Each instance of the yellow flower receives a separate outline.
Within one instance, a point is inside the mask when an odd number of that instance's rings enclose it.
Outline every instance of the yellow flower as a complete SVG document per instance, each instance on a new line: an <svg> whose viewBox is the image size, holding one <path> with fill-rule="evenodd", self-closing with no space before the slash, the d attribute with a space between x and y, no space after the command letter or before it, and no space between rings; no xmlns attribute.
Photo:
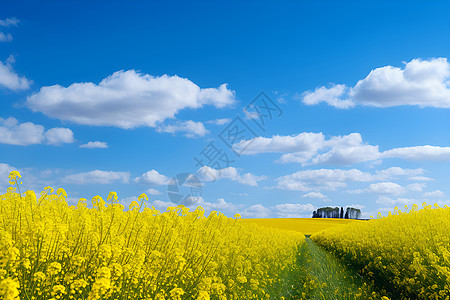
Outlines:
<svg viewBox="0 0 450 300"><path fill-rule="evenodd" d="M210 296L208 292L206 291L200 291L198 296L197 299L198 300L210 300Z"/></svg>
<svg viewBox="0 0 450 300"><path fill-rule="evenodd" d="M179 288L175 288L170 291L170 295L172 299L181 299L181 297L185 292L184 293L183 289Z"/></svg>
<svg viewBox="0 0 450 300"><path fill-rule="evenodd" d="M18 299L19 293L19 289L20 285L17 282L10 278L6 278L0 282L0 296L2 296L4 300L14 300Z"/></svg>
<svg viewBox="0 0 450 300"><path fill-rule="evenodd" d="M97 278L103 278L110 279L111 277L111 272L110 268L106 267L102 267L97 270Z"/></svg>
<svg viewBox="0 0 450 300"><path fill-rule="evenodd" d="M10 171L9 178L9 183L12 185L16 184L17 180L17 179L22 177L18 171L12 171L11 173Z"/></svg>
<svg viewBox="0 0 450 300"><path fill-rule="evenodd" d="M55 285L54 287L53 285L52 291L52 295L54 296L58 294L65 294L65 290L66 290L64 286L60 285Z"/></svg>
<svg viewBox="0 0 450 300"><path fill-rule="evenodd" d="M42 272L38 271L40 272L36 272L33 277L35 281L39 281L41 282L45 280L46 279L46 275Z"/></svg>
<svg viewBox="0 0 450 300"><path fill-rule="evenodd" d="M60 263L56 262L52 262L49 266L47 270L48 274L52 275L56 275L60 272L62 268Z"/></svg>
<svg viewBox="0 0 450 300"><path fill-rule="evenodd" d="M88 296L88 300L101 299L104 294L109 290L111 286L110 284L110 280L105 278L98 278L94 283L90 292Z"/></svg>

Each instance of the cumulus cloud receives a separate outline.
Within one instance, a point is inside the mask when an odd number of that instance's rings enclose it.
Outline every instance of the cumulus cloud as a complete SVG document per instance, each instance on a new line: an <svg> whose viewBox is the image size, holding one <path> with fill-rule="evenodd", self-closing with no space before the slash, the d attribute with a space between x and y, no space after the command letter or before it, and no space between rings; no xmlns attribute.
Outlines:
<svg viewBox="0 0 450 300"><path fill-rule="evenodd" d="M400 158L405 160L416 161L425 161L423 160L432 161L450 161L450 147L442 147L426 145L424 146L406 147L400 148L396 148L383 152L383 157L388 158Z"/></svg>
<svg viewBox="0 0 450 300"><path fill-rule="evenodd" d="M191 120L187 120L189 121L179 121L172 125L162 125L158 127L157 126L157 131L160 132L173 133L171 134L179 133L177 132L185 133L185 136L189 138L201 137L209 133L209 131L207 130L202 122L195 122Z"/></svg>
<svg viewBox="0 0 450 300"><path fill-rule="evenodd" d="M202 181L208 182L213 181L220 179L229 179L240 183L246 185L257 186L259 181L266 179L266 176L258 176L250 173L240 174L237 169L233 167L229 167L221 169L215 169L208 166L203 166L197 171L195 175Z"/></svg>
<svg viewBox="0 0 450 300"><path fill-rule="evenodd" d="M241 141L233 147L238 151L243 147L247 146L243 154L251 155L252 154L276 152L280 153L284 153L278 161L281 163L299 163L303 165L323 164L348 165L368 161L378 160L381 156L377 146L368 145L362 141L362 136L358 133L353 133L343 136L336 136L326 140L323 133L312 133L304 132L296 135L281 136L277 135L270 138L258 137L248 140Z"/></svg>
<svg viewBox="0 0 450 300"><path fill-rule="evenodd" d="M400 206L416 204L421 202L415 199L403 198L394 198L396 199L386 196L380 196L376 201L376 203L384 205L388 205L393 208L395 206Z"/></svg>
<svg viewBox="0 0 450 300"><path fill-rule="evenodd" d="M159 77L139 73L134 70L116 72L104 79L98 84L90 82L82 83L74 83L68 87L57 85L43 87L36 93L27 98L27 104L34 111L41 112L50 117L74 122L79 124L101 126L113 126L127 129L142 126L156 127L161 122L167 119L174 118L176 113L184 109L197 109L209 104L221 109L234 103L234 91L228 89L226 83L216 88L201 88L188 79L175 76L164 75Z"/></svg>
<svg viewBox="0 0 450 300"><path fill-rule="evenodd" d="M9 185L9 177L10 172L16 170L20 172L21 171L8 164L4 163L0 163L0 188L2 188L2 189ZM3 194L3 191L2 192Z"/></svg>
<svg viewBox="0 0 450 300"><path fill-rule="evenodd" d="M158 190L151 188L148 189L144 192L149 195L161 195L162 193Z"/></svg>
<svg viewBox="0 0 450 300"><path fill-rule="evenodd" d="M45 143L51 145L58 145L66 143L73 143L74 141L73 132L67 128L52 128L46 131L43 126L34 124L30 122L20 123L15 118L11 117L7 119L0 118L0 143L14 145L22 145L22 146Z"/></svg>
<svg viewBox="0 0 450 300"><path fill-rule="evenodd" d="M19 22L19 20L17 18L13 17L12 18L0 19L0 27L4 27L17 26L17 25ZM0 42L9 42L13 39L11 34L10 33L6 33L0 32Z"/></svg>
<svg viewBox="0 0 450 300"><path fill-rule="evenodd" d="M108 146L106 142L95 141L91 141L85 144L80 145L80 148L94 149L97 148L108 148Z"/></svg>
<svg viewBox="0 0 450 300"><path fill-rule="evenodd" d="M143 174L139 177L135 178L135 182L143 184L156 185L156 186L163 185L167 185L169 181L169 178L161 174L157 171L153 169Z"/></svg>
<svg viewBox="0 0 450 300"><path fill-rule="evenodd" d="M313 91L308 91L303 94L303 102L307 105L316 105L322 102L324 102L331 106L343 109L352 107L355 105L352 100L346 99L344 100L340 98L346 93L348 89L345 85L337 84L338 85L333 85L328 88L323 86L317 88Z"/></svg>
<svg viewBox="0 0 450 300"><path fill-rule="evenodd" d="M207 121L208 124L223 125L230 123L232 120L228 118L221 118L223 119L218 119Z"/></svg>
<svg viewBox="0 0 450 300"><path fill-rule="evenodd" d="M349 165L357 163L376 160L380 158L380 154L378 146L374 146L363 143L361 135L358 133L351 133L350 135L333 137L325 143L325 152L317 155L311 160L311 164L328 164Z"/></svg>
<svg viewBox="0 0 450 300"><path fill-rule="evenodd" d="M46 140L48 144L55 145L59 145L65 143L73 143L74 141L73 133L70 129L66 128L53 128L48 130L47 130L44 135Z"/></svg>
<svg viewBox="0 0 450 300"><path fill-rule="evenodd" d="M385 179L396 178L400 176L409 176L420 175L424 173L424 171L422 168L414 169L406 169L398 167L389 167L391 168L381 170L377 170L376 173L379 177L381 179Z"/></svg>
<svg viewBox="0 0 450 300"><path fill-rule="evenodd" d="M0 32L0 42L11 42L13 39L11 34L10 33L6 33L6 34L2 32Z"/></svg>
<svg viewBox="0 0 450 300"><path fill-rule="evenodd" d="M401 177L406 177L412 174L420 174L424 172L423 169L404 169L397 167L393 167L387 169L375 171L374 173L367 172L363 172L357 169L344 170L342 169L321 169L300 171L287 175L276 178L277 184L277 188L285 190L309 192L317 192L321 190L328 190L333 191L341 188L345 188L349 182L375 182L382 181L379 183L375 183L367 189L353 190L348 192L355 193L360 193L367 192L380 193L384 190L396 191L396 194L402 190L395 183L387 182L382 182L389 179L393 179Z"/></svg>
<svg viewBox="0 0 450 300"><path fill-rule="evenodd" d="M0 26L2 27L6 27L17 26L20 21L20 20L15 17L10 17L12 18L0 19Z"/></svg>
<svg viewBox="0 0 450 300"><path fill-rule="evenodd" d="M241 209L241 213L242 217L247 218L267 218L271 217L284 218L295 218L310 217L312 213L316 208L311 204L288 203L284 203L271 207L267 207L261 204L257 204Z"/></svg>
<svg viewBox="0 0 450 300"><path fill-rule="evenodd" d="M74 174L69 175L64 177L63 181L67 183L80 184L110 184L114 182L118 182L127 183L129 182L130 176L129 172L117 172L111 171L93 170L93 171Z"/></svg>
<svg viewBox="0 0 450 300"><path fill-rule="evenodd" d="M347 135L339 136L333 136L328 139L321 133L313 133L305 132L294 135L281 136L277 135L269 138L263 137L256 137L250 140L243 140L233 146L234 149L245 155L251 155L263 153L283 153L277 162L282 163L299 163L304 166L309 165L325 164L336 165L351 165L364 162L381 162L382 159L395 158L412 161L450 161L450 147L428 146L421 146L396 148L381 152L378 145L371 145L363 141L362 137L360 133L351 133Z"/></svg>
<svg viewBox="0 0 450 300"><path fill-rule="evenodd" d="M310 192L302 196L304 198L311 198L324 199L328 198L326 196L319 192Z"/></svg>
<svg viewBox="0 0 450 300"><path fill-rule="evenodd" d="M408 180L419 181L432 181L433 179L429 177L423 176L413 176L407 179L410 179Z"/></svg>
<svg viewBox="0 0 450 300"><path fill-rule="evenodd" d="M310 217L315 209L315 207L311 204L297 204L299 203L292 204L289 203L285 204L280 204L275 206L276 213L277 217L284 218L301 218Z"/></svg>
<svg viewBox="0 0 450 300"><path fill-rule="evenodd" d="M367 182L373 180L376 178L372 174L355 169L348 170L336 169L319 169L317 170L308 170L295 172L295 173L283 176L276 179L278 183L277 188L285 190L309 192L309 191L328 190L334 191L335 189L346 187L348 182Z"/></svg>
<svg viewBox="0 0 450 300"><path fill-rule="evenodd" d="M283 153L290 152L302 153L303 161L307 160L323 147L325 140L323 133L312 133L304 132L296 135L288 136L283 136L277 135L270 138L260 137L253 138L252 140L244 140L233 146L239 153L248 154L255 154L262 153L279 152ZM241 151L244 149L245 147L245 151Z"/></svg>
<svg viewBox="0 0 450 300"><path fill-rule="evenodd" d="M444 193L440 190L435 190L433 191L424 193L423 196L423 197L428 198L440 198L444 196Z"/></svg>
<svg viewBox="0 0 450 300"><path fill-rule="evenodd" d="M226 214L231 218L241 206L239 205L237 206L231 203L226 201L222 198L217 199L217 201L207 201L201 197L196 197L195 201L189 201L189 203L183 202L183 204L191 210L195 210L200 205L205 211L205 215L207 215L212 211L219 211ZM154 206L154 207L162 212L166 211L168 207L173 207L175 203L158 200L155 200L150 203L150 206ZM137 197L133 197L133 201L137 199Z"/></svg>
<svg viewBox="0 0 450 300"><path fill-rule="evenodd" d="M363 193L370 193L380 195L400 195L406 193L406 189L398 184L391 182L378 182L380 183L376 183L370 184L368 188L348 191L350 193L354 193L358 194Z"/></svg>
<svg viewBox="0 0 450 300"><path fill-rule="evenodd" d="M241 214L242 217L247 218L266 218L270 216L271 212L271 210L261 204L255 204L257 205L253 205L245 209L244 210Z"/></svg>
<svg viewBox="0 0 450 300"><path fill-rule="evenodd" d="M218 198L216 202L209 202L200 197L201 199L195 203L195 207L200 206L206 210L204 211L219 211L223 213L226 212L230 212L234 213L236 210L236 206L230 202L225 201L223 198Z"/></svg>
<svg viewBox="0 0 450 300"><path fill-rule="evenodd" d="M0 61L0 87L1 87L15 91L28 89L30 87L31 81L27 79L27 78L23 76L19 76L14 70L12 66L14 64L15 60L13 56L11 56L4 62Z"/></svg>
<svg viewBox="0 0 450 300"><path fill-rule="evenodd" d="M412 183L414 184L410 184L406 186L407 189L411 191L417 192L421 192L426 185L425 183Z"/></svg>
<svg viewBox="0 0 450 300"><path fill-rule="evenodd" d="M435 58L427 60L415 59L405 64L403 68L388 66L377 68L371 71L368 76L363 79L358 81L356 85L352 87L340 84L317 88L313 91L308 91L303 94L303 102L307 105L314 105L324 102L331 106L338 108L349 108L357 105L362 105L380 107L388 107L406 105L410 105L422 107L450 108L450 65L445 58Z"/></svg>

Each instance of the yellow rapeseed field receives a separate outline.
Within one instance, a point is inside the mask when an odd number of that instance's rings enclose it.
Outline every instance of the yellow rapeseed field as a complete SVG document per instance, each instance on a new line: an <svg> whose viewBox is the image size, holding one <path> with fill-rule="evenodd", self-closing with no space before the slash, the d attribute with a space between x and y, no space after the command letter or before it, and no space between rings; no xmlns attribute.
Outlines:
<svg viewBox="0 0 450 300"><path fill-rule="evenodd" d="M328 228L331 228L336 226L340 226L355 222L364 222L364 221L352 219L316 218L276 218L268 219L263 218L261 219L243 219L244 222L249 223L255 223L263 226L281 229L292 230L300 232L306 235L310 235Z"/></svg>
<svg viewBox="0 0 450 300"><path fill-rule="evenodd" d="M312 235L311 239L316 243L359 270L365 278L374 281L378 288L386 290L392 299L450 299L450 207L441 208L435 204L433 208L425 203L420 211L416 204L409 210L405 207L406 212L402 212L396 207L393 213L389 213L388 217L382 217L380 213L378 218L367 222L353 223L346 226L332 228Z"/></svg>
<svg viewBox="0 0 450 300"><path fill-rule="evenodd" d="M55 192L49 186L37 197L33 191L20 192L19 172L13 171L10 175L11 187L0 198L0 298L5 299L174 299L281 299L290 295L294 283L299 282L301 267L297 262L299 247L305 244L305 236L299 232L260 227L254 224L243 222L238 215L231 219L214 211L207 218L201 206L193 212L182 206L168 208L167 212L160 213L156 208L146 206L147 196L143 194L125 210L123 205L117 203L117 194L111 191L105 202L99 195L92 199L92 208L88 208L86 199L80 199L76 206L68 206L66 192L61 188Z"/></svg>

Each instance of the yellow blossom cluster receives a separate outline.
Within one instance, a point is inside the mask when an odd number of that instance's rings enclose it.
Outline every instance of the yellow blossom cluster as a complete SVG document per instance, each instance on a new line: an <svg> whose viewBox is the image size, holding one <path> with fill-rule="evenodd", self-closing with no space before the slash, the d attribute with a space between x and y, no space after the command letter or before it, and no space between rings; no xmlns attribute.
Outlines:
<svg viewBox="0 0 450 300"><path fill-rule="evenodd" d="M441 208L436 203L433 207L424 203L421 210L416 204L409 211L406 205L404 213L397 207L385 217L378 215L377 219L373 219L367 222L352 223L348 225L325 230L312 235L311 239L316 243L359 270L364 277L374 281L379 288L388 292L392 299L450 299L450 209L446 206Z"/></svg>
<svg viewBox="0 0 450 300"><path fill-rule="evenodd" d="M299 249L305 244L305 236L298 232L260 227L254 224L243 223L239 215L229 218L219 212L211 212L207 218L200 206L194 212L183 206L170 207L163 213L146 205L148 198L144 193L126 209L117 202L117 193L111 192L105 201L99 196L92 198L92 208L88 207L86 199L80 199L76 206L68 205L66 192L62 189L54 190L48 187L37 197L33 191L20 192L19 173L15 171L10 174L11 187L0 198L0 298L11 299L159 299L279 299L288 297L301 268L297 263Z"/></svg>

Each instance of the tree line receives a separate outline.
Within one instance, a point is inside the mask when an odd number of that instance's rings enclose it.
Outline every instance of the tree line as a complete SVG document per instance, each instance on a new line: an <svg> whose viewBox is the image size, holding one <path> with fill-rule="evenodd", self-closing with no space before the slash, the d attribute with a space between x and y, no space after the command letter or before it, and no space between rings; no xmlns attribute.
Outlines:
<svg viewBox="0 0 450 300"><path fill-rule="evenodd" d="M330 218L351 219L359 219L361 216L361 210L356 208L351 207L347 207L344 214L344 208L342 207L329 207L323 207L316 210L318 211L313 211L312 218Z"/></svg>

